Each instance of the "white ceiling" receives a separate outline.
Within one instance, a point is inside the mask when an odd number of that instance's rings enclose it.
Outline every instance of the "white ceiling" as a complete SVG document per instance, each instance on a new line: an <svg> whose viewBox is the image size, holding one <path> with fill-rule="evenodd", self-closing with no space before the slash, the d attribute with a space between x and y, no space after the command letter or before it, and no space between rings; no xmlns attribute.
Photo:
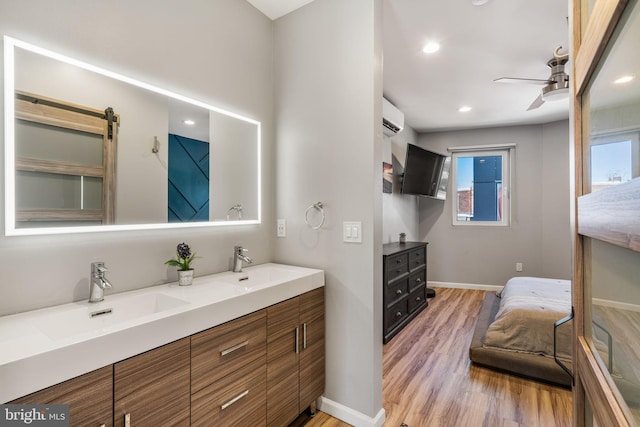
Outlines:
<svg viewBox="0 0 640 427"><path fill-rule="evenodd" d="M429 131L548 122L569 117L569 100L544 103L538 110L525 111L540 92L541 86L522 84L502 84L492 82L498 77L513 77L547 79L551 73L545 62L552 58L554 49L561 44L565 53L568 49L568 0L489 0L484 6L475 6L468 0L383 0L384 95L404 113L407 124L420 132ZM247 0L270 17L274 19L310 2L309 0ZM423 43L433 39L441 44L440 51L427 57L421 50ZM469 105L473 110L464 114L457 111L463 105ZM570 62L566 68L567 73L571 68Z"/></svg>
<svg viewBox="0 0 640 427"><path fill-rule="evenodd" d="M314 0L246 0L268 17L273 20L278 18L313 1Z"/></svg>

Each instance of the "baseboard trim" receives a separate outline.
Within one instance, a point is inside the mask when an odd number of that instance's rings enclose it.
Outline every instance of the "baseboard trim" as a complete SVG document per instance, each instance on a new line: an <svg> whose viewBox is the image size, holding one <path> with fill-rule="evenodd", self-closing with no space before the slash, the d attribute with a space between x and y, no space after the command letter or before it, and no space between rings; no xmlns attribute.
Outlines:
<svg viewBox="0 0 640 427"><path fill-rule="evenodd" d="M428 281L427 285L428 287L451 288L468 289L473 290L496 291L500 290L504 287L502 286L475 284L459 283L447 282Z"/></svg>
<svg viewBox="0 0 640 427"><path fill-rule="evenodd" d="M323 396L320 396L318 409L355 427L381 427L385 421L386 415L384 408L381 408L377 415L373 418L367 416L359 412Z"/></svg>

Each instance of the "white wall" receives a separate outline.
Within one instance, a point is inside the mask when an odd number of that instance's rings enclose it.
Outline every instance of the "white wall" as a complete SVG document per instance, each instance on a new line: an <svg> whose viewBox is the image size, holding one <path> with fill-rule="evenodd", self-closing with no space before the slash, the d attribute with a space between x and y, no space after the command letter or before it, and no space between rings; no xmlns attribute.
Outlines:
<svg viewBox="0 0 640 427"><path fill-rule="evenodd" d="M512 276L536 276L569 279L571 275L571 239L569 201L569 130L567 120L545 125L516 126L423 134L419 136L419 146L445 154L448 147L511 143L516 143L511 199L512 223L510 227L452 226L452 204L453 190L450 184L446 202L424 198L420 200L420 228L421 240L428 241L428 281L501 286ZM521 262L525 265L522 273L515 273L515 262Z"/></svg>
<svg viewBox="0 0 640 427"><path fill-rule="evenodd" d="M275 22L277 118L277 142L276 177L277 199L276 217L287 219L288 235L275 241L275 260L325 269L326 281L326 398L359 413L363 417L350 423L369 422L382 414L382 354L381 249L382 137L381 0L317 0ZM321 230L313 230L303 223L306 208L317 201L325 203L326 221ZM362 221L362 244L342 243L342 221Z"/></svg>
<svg viewBox="0 0 640 427"><path fill-rule="evenodd" d="M542 125L542 164L541 175L542 192L541 213L542 228L541 267L540 273L546 277L569 279L573 277L573 268L572 243L573 233L571 227L571 196L570 189L573 185L573 176L567 166L571 163L570 152L569 121L559 121Z"/></svg>
<svg viewBox="0 0 640 427"><path fill-rule="evenodd" d="M417 196L401 194L401 175L403 171L408 143L417 144L417 133L409 126L405 125L403 131L392 137L384 136L383 147L383 161L393 165L393 186L391 194L383 193L382 197L383 205L383 228L382 235L383 243L397 242L399 238L399 233L404 232L408 241L414 241L419 240L419 204Z"/></svg>
<svg viewBox="0 0 640 427"><path fill-rule="evenodd" d="M0 8L0 33L14 37L226 109L263 122L263 225L181 230L98 233L79 235L0 238L0 268L3 272L0 288L0 315L80 300L88 298L90 262L104 261L109 269L108 276L114 287L113 292L120 292L178 279L174 269L163 265L164 261L175 255L175 244L187 241L201 258L195 260L196 276L228 270L234 244L246 246L255 263L271 261L270 238L272 234L273 167L273 23L247 2L235 0L186 1L156 0L93 2L28 0L20 2L3 2Z"/></svg>

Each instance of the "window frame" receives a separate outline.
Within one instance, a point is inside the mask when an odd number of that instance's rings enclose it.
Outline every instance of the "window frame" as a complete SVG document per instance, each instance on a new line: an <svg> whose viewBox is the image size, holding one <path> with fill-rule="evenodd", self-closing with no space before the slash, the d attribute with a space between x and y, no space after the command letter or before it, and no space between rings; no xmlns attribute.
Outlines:
<svg viewBox="0 0 640 427"><path fill-rule="evenodd" d="M457 147L449 148L452 159L451 171L452 211L452 226L478 226L501 227L509 227L511 224L511 189L513 162L512 158L515 144L506 144L508 145L469 147ZM502 217L500 221L463 221L458 219L458 196L457 192L458 172L458 165L457 159L463 157L485 157L487 156L500 156L502 164L502 189L501 189L503 205L502 206Z"/></svg>

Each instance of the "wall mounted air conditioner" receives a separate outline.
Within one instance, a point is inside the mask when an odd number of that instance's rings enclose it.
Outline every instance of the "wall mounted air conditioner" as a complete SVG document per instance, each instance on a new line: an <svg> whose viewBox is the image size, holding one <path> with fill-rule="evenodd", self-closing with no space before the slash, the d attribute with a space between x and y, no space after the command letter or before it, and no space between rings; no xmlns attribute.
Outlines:
<svg viewBox="0 0 640 427"><path fill-rule="evenodd" d="M383 133L388 136L393 136L404 129L404 114L400 110L390 103L387 99L383 98Z"/></svg>

